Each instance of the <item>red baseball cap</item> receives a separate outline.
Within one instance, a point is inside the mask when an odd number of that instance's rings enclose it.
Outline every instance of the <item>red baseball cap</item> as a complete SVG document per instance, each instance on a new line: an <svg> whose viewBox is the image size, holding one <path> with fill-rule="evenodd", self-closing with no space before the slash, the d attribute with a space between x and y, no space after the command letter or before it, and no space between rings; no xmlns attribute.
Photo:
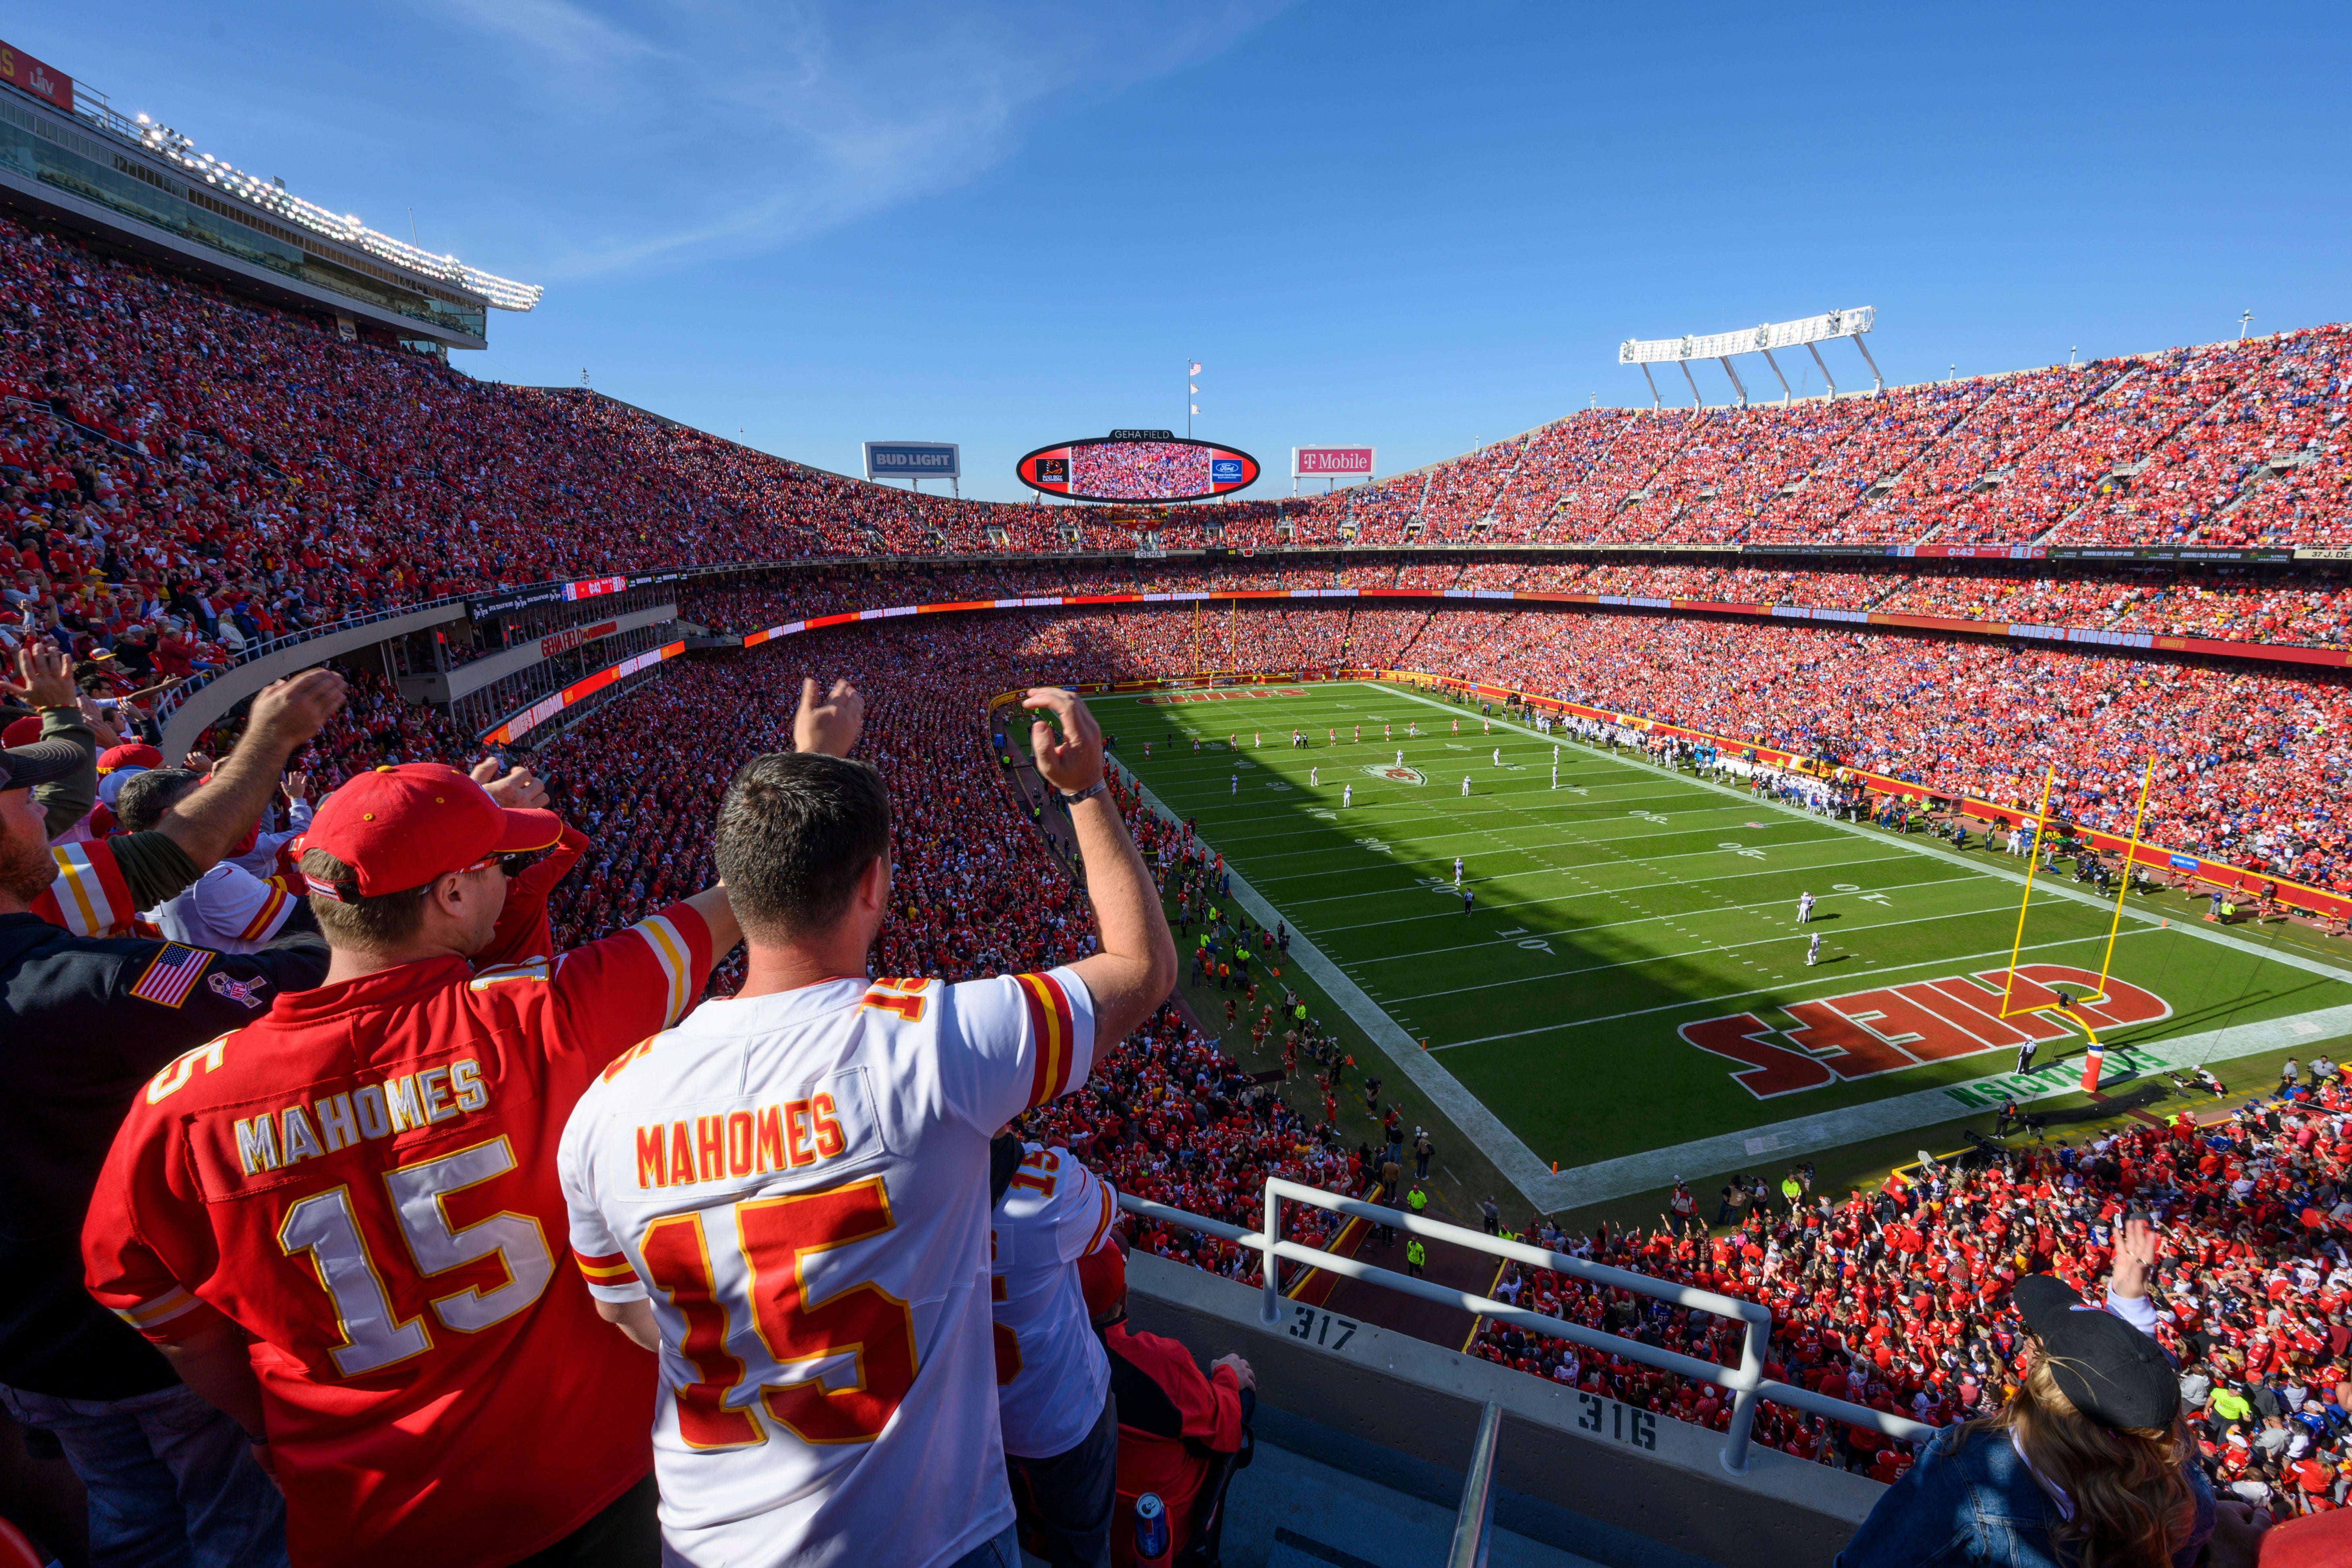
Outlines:
<svg viewBox="0 0 2352 1568"><path fill-rule="evenodd" d="M1127 1294L1125 1239L1115 1234L1098 1249L1077 1260L1076 1270L1084 1299L1091 1320L1098 1323L1118 1312Z"/></svg>
<svg viewBox="0 0 2352 1568"><path fill-rule="evenodd" d="M43 727L42 718L37 714L17 718L7 725L5 731L0 731L0 744L9 747L30 746L41 738Z"/></svg>
<svg viewBox="0 0 2352 1568"><path fill-rule="evenodd" d="M337 883L305 875L311 892L343 902L421 887L445 874L476 868L499 856L550 849L562 836L562 821L552 810L503 809L470 777L443 764L419 763L381 767L353 779L327 797L296 847L298 852L319 848L354 871L352 881Z"/></svg>
<svg viewBox="0 0 2352 1568"><path fill-rule="evenodd" d="M156 768L163 765L162 754L155 747L135 742L118 745L100 752L96 761L101 777L120 768Z"/></svg>

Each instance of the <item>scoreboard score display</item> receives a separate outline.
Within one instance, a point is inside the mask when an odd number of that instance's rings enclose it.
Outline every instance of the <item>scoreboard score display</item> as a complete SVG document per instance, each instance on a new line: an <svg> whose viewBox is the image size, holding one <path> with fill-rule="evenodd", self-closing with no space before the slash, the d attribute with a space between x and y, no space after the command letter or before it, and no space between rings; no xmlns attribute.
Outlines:
<svg viewBox="0 0 2352 1568"><path fill-rule="evenodd" d="M1115 430L1105 436L1070 440L1034 450L1018 460L1015 476L1032 489L1076 499L1134 504L1208 499L1243 489L1259 478L1260 464L1250 455L1210 442L1181 437L1164 430Z"/></svg>

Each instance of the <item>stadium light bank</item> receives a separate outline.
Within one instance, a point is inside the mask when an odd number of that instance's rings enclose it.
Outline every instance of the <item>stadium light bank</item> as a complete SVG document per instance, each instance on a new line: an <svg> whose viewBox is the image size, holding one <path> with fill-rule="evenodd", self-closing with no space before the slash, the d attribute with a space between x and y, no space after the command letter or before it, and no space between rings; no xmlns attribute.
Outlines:
<svg viewBox="0 0 2352 1568"><path fill-rule="evenodd" d="M189 180L222 189L278 217L436 280L478 293L492 308L527 313L542 299L543 287L505 278L465 264L454 256L436 255L367 227L356 215L339 214L288 193L281 181L257 176L209 153L197 152L191 138L142 114L131 118L113 109L106 95L85 82L71 82L71 110L82 120L180 168Z"/></svg>
<svg viewBox="0 0 2352 1568"><path fill-rule="evenodd" d="M1812 355L1832 398L1839 394L1833 380L1815 344L1836 338L1850 338L1871 370L1874 393L1884 392L1884 380L1863 338L1874 324L1874 308L1864 307L1790 321L1706 336L1652 340L1628 340L1619 347L1619 363L1640 365L1650 386L1654 408L1663 404L1649 366L1660 362L1680 363L1698 405L1705 405L1688 364L1694 359L1715 358L1722 364L1743 407L1751 401L1732 362L1732 355L1760 352L1784 389L1783 406L1793 400L1793 392L1771 350L1803 346Z"/></svg>

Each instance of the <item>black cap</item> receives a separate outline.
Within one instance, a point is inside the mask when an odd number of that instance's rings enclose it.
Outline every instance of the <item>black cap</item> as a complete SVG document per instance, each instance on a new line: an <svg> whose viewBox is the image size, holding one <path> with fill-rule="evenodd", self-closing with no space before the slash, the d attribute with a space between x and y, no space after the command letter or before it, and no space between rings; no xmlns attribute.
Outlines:
<svg viewBox="0 0 2352 1568"><path fill-rule="evenodd" d="M11 790L42 784L68 776L89 760L90 754L72 740L48 739L20 747L0 748L0 790Z"/></svg>
<svg viewBox="0 0 2352 1568"><path fill-rule="evenodd" d="M2172 1425L2181 1406L2178 1377L2158 1343L2116 1314L2084 1301L2079 1294L2054 1275L2032 1274L2018 1281L2012 1295L2030 1329L2041 1339L2059 1387L2081 1413L2112 1428L2163 1429Z"/></svg>

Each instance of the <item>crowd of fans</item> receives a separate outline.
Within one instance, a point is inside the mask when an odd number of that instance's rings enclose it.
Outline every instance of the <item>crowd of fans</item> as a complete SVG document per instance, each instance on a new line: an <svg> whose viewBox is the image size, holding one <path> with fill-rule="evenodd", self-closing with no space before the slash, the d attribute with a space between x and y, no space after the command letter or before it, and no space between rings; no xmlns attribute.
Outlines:
<svg viewBox="0 0 2352 1568"><path fill-rule="evenodd" d="M487 386L415 354L340 339L317 325L9 226L0 229L0 388L12 408L5 446L16 510L19 612L107 637L163 611L220 658L291 627L437 593L698 560L1129 548L1148 533L1165 546L1451 543L2057 542L2104 545L2344 543L2344 328L2333 327L2131 360L1891 391L1881 397L1694 411L1590 411L1429 469L1307 499L1137 513L971 503L869 484L783 462L579 391Z"/></svg>
<svg viewBox="0 0 2352 1568"><path fill-rule="evenodd" d="M2144 839L2338 891L2352 890L2352 843L2341 807L2352 765L2346 738L2352 689L2340 674L2277 674L2182 659L2107 656L1924 635L1886 636L1822 625L1465 609L1440 613L1412 646L1411 666L1605 707L1887 775L1937 795L1968 797L2029 812L2041 798L2045 768L2056 770L2052 813L2112 834L2130 831L2146 767L2153 759Z"/></svg>
<svg viewBox="0 0 2352 1568"><path fill-rule="evenodd" d="M2342 1491L2339 1383L2352 1334L2332 1309L2271 1317L2280 1281L2311 1303L2312 1277L2352 1285L2352 1270L2315 1250L2306 1211L2333 1209L2352 1132L2332 1083L2315 1114L2250 1113L2216 1130L2133 1130L2082 1152L2038 1148L1836 1202L1724 1204L1748 1217L1729 1230L1538 1234L1559 1249L1765 1302L1776 1309L1772 1375L1937 1424L1999 1405L2020 1353L2017 1325L2001 1310L2007 1282L2036 1259L2086 1285L2095 1281L2123 1205L2164 1205L2185 1252L2167 1277L2162 1334L2220 1396L2202 1400L2200 1429L2222 1481L2288 1510ZM882 971L962 976L1045 966L1085 950L1089 925L1063 865L1031 830L976 720L989 696L1036 681L1191 668L1189 615L1161 612L948 617L841 631L822 646L875 695L868 741L898 799L893 915L877 958ZM708 878L709 805L740 759L776 744L782 656L768 649L682 666L540 747L535 761L595 846L555 901L559 946L616 929ZM1258 1186L1270 1173L1360 1192L1370 1162L1350 1159L1337 1129L1262 1084L1184 1012L1169 1006L1107 1060L1093 1087L1031 1117L1024 1134L1077 1152L1128 1191L1235 1224L1253 1223ZM1828 648L1825 659L1758 660L1737 645L1658 644L1659 622L1631 617L1559 618L1584 635L1572 645L1543 644L1510 612L1253 608L1240 619L1243 663L1280 666L1276 648L1336 660L1349 637L1386 657L1480 665L1517 650L1558 670L1671 672L1685 702L1746 702L1748 712L1791 713L1790 694L1695 687L1690 674L1869 662L1874 643ZM1721 1427L1727 1406L1709 1387L1486 1323L1476 1349L1493 1359L1676 1417ZM1737 1360L1737 1325L1593 1290L1544 1270L1513 1270L1500 1292L1519 1304L1723 1361ZM460 745L364 682L311 765L334 771ZM1893 1480L1909 1452L1871 1432L1765 1406L1758 1440ZM1254 1256L1214 1239L1153 1226L1141 1244L1239 1279L1254 1278ZM1188 864L1182 831L1129 802L1143 848L1174 901ZM2116 671L2123 693L2166 675L2186 678L2185 698L2231 729L2221 682L2189 665ZM1954 716L1947 697L1897 675L1898 711ZM1666 622L1665 629L1822 640L1816 629ZM2000 669L1948 670L1955 646L1930 647L1917 672L1961 684ZM2095 703L2029 727L2042 737L2071 734L2104 711ZM2280 1423L2238 1416L2232 1392L2283 1406ZM673 744L695 725L718 746ZM2049 670L2013 677L2050 690Z"/></svg>
<svg viewBox="0 0 2352 1568"><path fill-rule="evenodd" d="M1046 813L1028 803L980 722L989 698L1032 684L1197 670L1212 641L1236 668L1396 664L1501 678L1504 684L1826 755L2003 799L2047 756L2067 768L2063 810L2091 821L2130 805L2132 742L2177 732L2152 833L2201 833L2315 881L2344 875L2347 846L2326 804L2341 794L2343 682L1778 624L1299 601L1246 604L1223 619L1186 607L964 614L845 626L804 645L872 694L863 748L891 786L895 876L876 972L962 977L1044 968L1087 953L1095 932ZM2347 1327L2334 1298L2352 1285L2352 1265L2325 1239L2352 1211L2341 1203L2352 1109L2331 1077L2310 1102L2248 1111L2220 1126L2130 1129L2080 1152L2036 1147L1833 1201L1725 1201L1746 1216L1717 1235L1689 1223L1572 1239L1535 1220L1529 1231L1556 1248L1765 1302L1775 1310L1769 1375L1936 1424L1999 1407L2024 1354L2007 1287L2038 1266L2095 1289L2125 1207L2157 1208L2174 1248L2159 1291L2159 1336L2180 1355L2206 1458L2222 1485L2282 1511L2332 1507L2344 1492ZM626 926L710 880L712 810L738 765L782 743L796 643L677 663L565 729L524 737L502 760L530 762L590 845L550 904L559 949ZM1252 1223L1268 1175L1362 1193L1376 1162L1348 1145L1324 1097L1265 1082L1182 1005L1170 1004L1102 1056L1087 1088L1023 1120L1022 1134L1084 1157L1126 1191L1240 1225ZM294 761L327 791L382 763L478 755L470 738L362 674L343 709ZM1721 1427L1727 1406L1712 1388L1488 1322L1474 1349L1495 1361L1675 1417ZM1517 1304L1724 1362L1737 1360L1736 1324L1587 1288L1546 1270L1512 1270L1496 1289ZM1764 1406L1756 1430L1763 1443L1894 1481L1911 1454L1873 1431ZM1188 833L1119 793L1166 899L1201 908L1207 868ZM1247 1282L1255 1255L1172 1226L1139 1227L1137 1245ZM812 612L806 593L744 582L709 591L711 620ZM935 574L940 598L977 597L1002 574L955 568ZM854 571L825 585L844 597L871 592L875 580ZM1327 1242L1328 1221L1298 1212L1294 1239ZM713 973L714 994L740 983L740 959Z"/></svg>
<svg viewBox="0 0 2352 1568"><path fill-rule="evenodd" d="M682 593L686 619L720 632L741 633L815 616L910 603L965 603L1028 597L1355 588L1576 594L1736 606L1750 613L1777 608L1867 611L2069 630L2107 631L2337 650L2352 649L2352 584L2336 575L2264 576L2248 569L2165 565L2091 567L2062 577L2042 567L2031 575L1964 562L1904 562L1842 570L1631 556L1584 560L1416 560L1339 567L1276 565L1248 570L1220 569L1181 574L1143 570L1149 563L952 567L925 570L845 567L793 574L698 580ZM1223 615L1226 607L1212 603L1202 613Z"/></svg>
<svg viewBox="0 0 2352 1568"><path fill-rule="evenodd" d="M2104 547L2340 545L2352 538L2345 509L2346 327L2331 327L2075 366L1895 389L1871 397L1691 410L1591 410L1425 470L1330 494L1295 525L1300 538L1351 538L1361 543L1447 542L1660 544L2029 544Z"/></svg>
<svg viewBox="0 0 2352 1568"><path fill-rule="evenodd" d="M894 800L892 914L875 952L876 973L963 977L1041 970L1086 953L1094 933L1087 904L998 772L980 720L987 698L1042 678L1071 680L1092 661L1133 656L1066 624L1005 616L843 630L822 643L828 669L846 673L870 697L861 754L881 770ZM593 842L551 901L551 925L559 950L620 930L710 881L712 815L727 781L749 758L782 747L792 718L776 695L794 685L776 651L675 664L636 693L559 732L530 737L500 755L530 763L548 782L554 803ZM1330 1177L1334 1135L1255 1083L1197 1023L1171 1006L1108 1058L1094 1086L1040 1114L1033 1132L1101 1161L1122 1188L1244 1224L1262 1176ZM381 678L354 675L349 705L296 760L328 789L377 765L476 755L478 747L425 709L402 705ZM1164 883L1188 873L1183 834L1128 797L1131 828ZM1255 1258L1203 1246L1202 1259L1244 1278ZM740 955L714 972L713 991L723 995L740 980ZM1310 1240L1327 1233L1318 1218L1301 1215L1297 1234ZM1192 1257L1193 1239L1161 1236L1154 1243Z"/></svg>
<svg viewBox="0 0 2352 1568"><path fill-rule="evenodd" d="M2044 768L2056 769L2052 812L2107 833L2131 830L2145 768L2154 757L2143 838L2261 873L2352 892L2352 843L2340 805L2351 768L2352 693L2340 673L2281 674L2182 657L2131 657L1915 634L1865 633L1832 625L1468 607L1401 608L1370 601L1290 601L919 617L920 635L992 671L1000 691L1028 680L1165 677L1212 670L1415 669L1646 717L1895 778L1937 796L1971 798L2010 810L2030 810L2041 798ZM874 593L945 602L996 597L1002 576L943 573L908 583L856 577L705 590L688 612L732 631L874 603ZM348 756L420 755L467 743L426 710L403 706L385 682L362 677L331 755L308 764L331 778ZM589 736L631 725L625 704L580 726ZM1130 585L1061 574L1063 591L1127 591ZM694 697L681 696L665 723L689 726Z"/></svg>
<svg viewBox="0 0 2352 1568"><path fill-rule="evenodd" d="M1596 593L2352 647L2352 591L2340 578L2229 567L1885 564L1833 570L1739 557L1166 563L1006 559L1150 546L2009 544L2229 548L2352 545L2346 327L1780 407L1585 412L1428 469L1301 500L1123 511L964 501L877 486L780 460L584 392L478 383L442 363L0 222L0 643L52 640L78 658L84 689L137 704L286 634L449 594L682 564L814 559L821 568L693 584L684 615L727 632L887 603L1317 587ZM2109 655L1812 623L1309 600L926 617L828 632L810 651L872 695L864 750L891 787L894 879L876 971L955 978L1044 969L1088 953L1097 936L1045 805L1031 803L979 721L990 696L1036 684L1232 670L1413 668L1650 717L2027 810L2053 768L2060 816L2121 832L2155 758L2145 837L2270 873L2352 893L2347 680L2235 663ZM2341 1247L2352 1108L2333 1071L2211 1126L2178 1123L1929 1169L1871 1195L1724 1203L1720 1234L1690 1219L1549 1243L1770 1304L1775 1375L1935 1423L1997 1407L2022 1362L2008 1287L2042 1266L2095 1292L2127 1207L2155 1209L2169 1236L2158 1312L2216 1479L2280 1511L2345 1500L2352 1262ZM711 882L714 808L741 762L784 745L789 654L766 649L674 663L515 745L590 843L549 906L557 948L616 932ZM1021 1132L1087 1159L1128 1192L1245 1224L1269 1175L1362 1192L1371 1161L1347 1147L1328 1099L1245 1067L1214 1025L1173 1001L1101 1052L1089 1086L1024 1118ZM290 763L324 794L385 763L476 758L476 741L373 673L352 674L346 705ZM1727 1418L1711 1389L1488 1323L1479 1354L1701 1425ZM1524 1305L1722 1361L1736 1328L1527 1270L1497 1286ZM1766 1408L1760 1440L1894 1479L1909 1456L1874 1433ZM1208 866L1188 831L1119 797L1168 901L1199 908ZM1168 447L1093 487L1139 497L1205 476L1203 448ZM1239 1280L1255 1277L1254 1255L1210 1239L1150 1226L1138 1243ZM713 972L716 995L742 982L740 956ZM1301 1215L1292 1235L1320 1243L1328 1221Z"/></svg>
<svg viewBox="0 0 2352 1568"><path fill-rule="evenodd" d="M2331 1063L2317 1061L2281 1089L2203 1124L2186 1112L2072 1145L2041 1135L1933 1166L1899 1171L1873 1191L1814 1194L1810 1166L1774 1183L1735 1174L1717 1194L1679 1190L1659 1224L1565 1237L1537 1215L1528 1231L1553 1249L1767 1305L1772 1313L1766 1375L1937 1427L1993 1412L2013 1395L2025 1367L2024 1329L2009 1291L2027 1272L2052 1272L2098 1301L2127 1212L2153 1215L2164 1237L2154 1291L2155 1336L2176 1361L2198 1448L2217 1489L2284 1516L2341 1507L2352 1487L2352 1330L2344 1311L2352 1269L2342 1238L2352 1211L2344 1186L2352 1154L2352 1100ZM1510 1264L1496 1292L1520 1307L1727 1365L1739 1362L1742 1323L1584 1282L1572 1275ZM1484 1320L1474 1350L1491 1361L1686 1421L1726 1427L1728 1397L1712 1386ZM1758 1442L1894 1481L1913 1461L1909 1448L1873 1430L1764 1404L1754 1426Z"/></svg>
<svg viewBox="0 0 2352 1568"><path fill-rule="evenodd" d="M1211 490L1210 449L1187 443L1144 441L1078 444L1071 453L1070 487L1074 494L1109 499L1143 500L1202 496Z"/></svg>

